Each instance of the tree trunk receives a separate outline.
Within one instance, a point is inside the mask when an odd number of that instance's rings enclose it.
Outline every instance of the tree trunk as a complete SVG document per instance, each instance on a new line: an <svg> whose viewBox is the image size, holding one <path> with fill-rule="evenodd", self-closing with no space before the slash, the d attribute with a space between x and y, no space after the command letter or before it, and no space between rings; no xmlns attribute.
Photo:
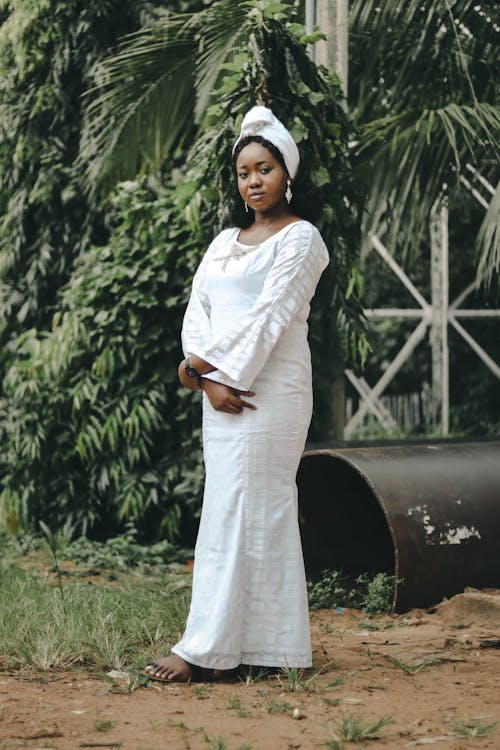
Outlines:
<svg viewBox="0 0 500 750"><path fill-rule="evenodd" d="M348 0L316 0L316 23L327 36L327 40L316 43L315 62L323 65L340 77L345 98L344 105L347 109L348 73ZM332 369L330 439L337 441L343 440L345 421L345 377L344 372L346 364L340 354L338 347L334 361L329 364Z"/></svg>
<svg viewBox="0 0 500 750"><path fill-rule="evenodd" d="M344 376L345 363L340 355L331 363L332 374L331 397L330 431L329 438L334 441L342 441L344 438L345 416L345 374Z"/></svg>

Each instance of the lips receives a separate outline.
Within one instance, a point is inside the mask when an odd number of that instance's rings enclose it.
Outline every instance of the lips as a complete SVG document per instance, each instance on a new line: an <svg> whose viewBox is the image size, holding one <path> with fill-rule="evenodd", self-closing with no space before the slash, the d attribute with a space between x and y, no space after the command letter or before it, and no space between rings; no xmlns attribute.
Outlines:
<svg viewBox="0 0 500 750"><path fill-rule="evenodd" d="M257 200L264 197L265 195L266 194L262 192L260 193L249 194L249 200Z"/></svg>

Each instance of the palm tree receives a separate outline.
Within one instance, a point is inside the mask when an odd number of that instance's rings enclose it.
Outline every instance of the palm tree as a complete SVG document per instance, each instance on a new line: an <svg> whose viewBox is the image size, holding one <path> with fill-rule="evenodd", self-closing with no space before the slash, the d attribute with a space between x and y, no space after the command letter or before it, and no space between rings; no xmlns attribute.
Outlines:
<svg viewBox="0 0 500 750"><path fill-rule="evenodd" d="M399 3L388 0L353 0L350 11L349 81L349 105L360 132L353 153L360 183L366 190L366 217L371 226L389 219L389 238L393 240L403 232L406 248L418 248L432 206L444 190L453 190L467 162L486 171L490 182L498 177L498 138L500 111L497 102L498 84L493 63L500 29L494 20L496 3L491 0L478 4L470 0L409 0ZM271 17L285 26L297 2L235 0L232 4L219 0L201 12L178 16L126 39L117 53L103 62L89 110L81 148L90 190L110 188L115 182L161 162L169 154L175 154L195 125L202 127L204 114L212 103L215 84L240 43L245 39L252 57L252 37L255 26ZM480 233L482 277L489 279L500 264L500 187L488 210Z"/></svg>
<svg viewBox="0 0 500 750"><path fill-rule="evenodd" d="M404 2L354 0L351 7L349 100L352 113L361 133L355 152L360 178L369 185L367 196L367 220L373 229L383 222L389 243L398 240L409 249L417 249L427 230L432 208L446 190L451 195L460 186L459 179L468 164L479 170L494 184L498 178L498 135L500 126L499 89L494 63L500 28L494 20L497 2L476 3L469 0L409 0ZM488 281L500 263L500 184L485 217L479 238L482 254L479 266L481 276Z"/></svg>

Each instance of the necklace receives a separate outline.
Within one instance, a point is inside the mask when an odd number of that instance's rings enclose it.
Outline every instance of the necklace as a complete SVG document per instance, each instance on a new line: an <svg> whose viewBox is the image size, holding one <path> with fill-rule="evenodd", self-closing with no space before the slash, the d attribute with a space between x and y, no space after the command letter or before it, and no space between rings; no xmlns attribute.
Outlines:
<svg viewBox="0 0 500 750"><path fill-rule="evenodd" d="M255 245L243 245L236 240L232 244L229 251L226 255L214 258L212 259L215 261L222 262L221 270L225 272L228 263L231 259L238 260L243 257L259 248L262 243Z"/></svg>

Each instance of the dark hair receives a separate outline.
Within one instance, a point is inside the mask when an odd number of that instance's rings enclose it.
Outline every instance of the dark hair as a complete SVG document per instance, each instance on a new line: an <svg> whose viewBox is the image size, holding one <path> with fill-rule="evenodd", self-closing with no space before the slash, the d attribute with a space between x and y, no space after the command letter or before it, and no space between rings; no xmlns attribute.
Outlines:
<svg viewBox="0 0 500 750"><path fill-rule="evenodd" d="M300 217L315 222L321 211L321 206L316 205L312 199L310 182L305 180L303 171L299 165L299 170L293 181L292 188L293 195L290 205L291 209ZM246 212L235 180L234 189L229 208L229 215L232 225L246 228L254 222L254 212L251 208ZM251 142L257 142L266 148L277 160L288 175L288 171L282 154L275 145L263 137L257 135L246 137L239 141L234 151L232 159L234 179L237 177L236 166L237 157L243 149Z"/></svg>

